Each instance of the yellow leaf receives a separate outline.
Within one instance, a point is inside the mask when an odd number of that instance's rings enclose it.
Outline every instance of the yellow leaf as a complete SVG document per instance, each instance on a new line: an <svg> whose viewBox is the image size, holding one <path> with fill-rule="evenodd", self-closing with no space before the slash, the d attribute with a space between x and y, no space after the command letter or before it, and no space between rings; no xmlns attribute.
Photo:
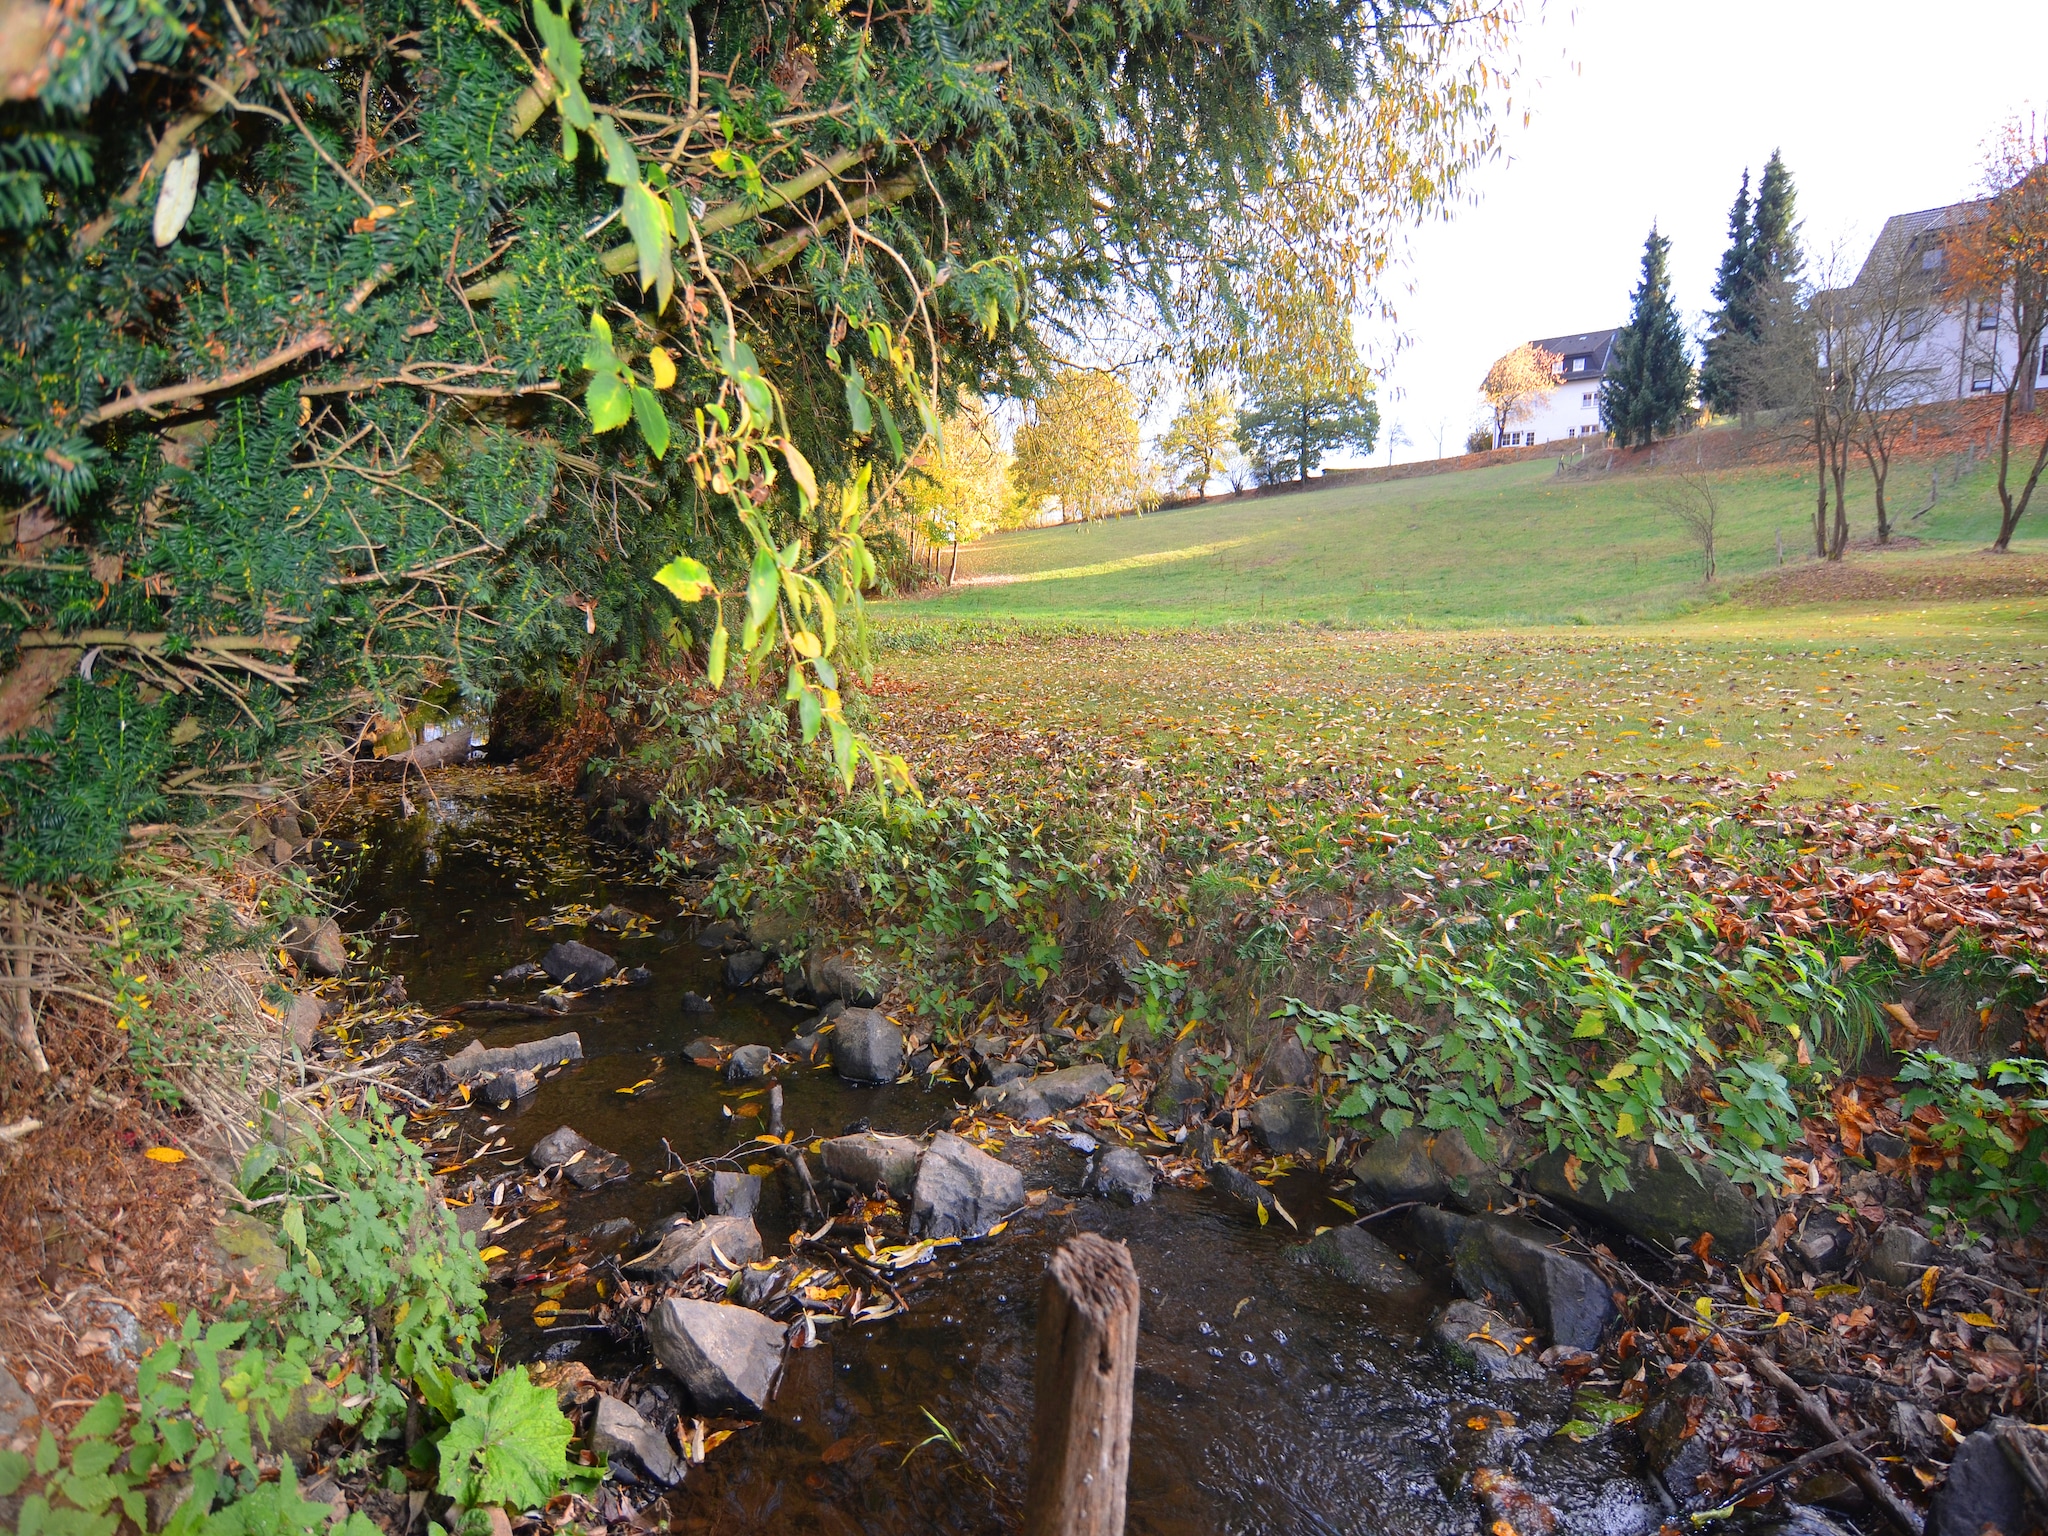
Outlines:
<svg viewBox="0 0 2048 1536"><path fill-rule="evenodd" d="M174 1164L186 1160L186 1153L177 1148L165 1146L154 1146L145 1150L144 1155L148 1159L165 1164Z"/></svg>
<svg viewBox="0 0 2048 1536"><path fill-rule="evenodd" d="M1792 1320L1792 1314L1788 1311L1781 1311L1776 1317L1772 1326L1776 1328L1782 1328Z"/></svg>
<svg viewBox="0 0 2048 1536"><path fill-rule="evenodd" d="M677 369L671 356L664 348L656 347L648 353L648 361L655 389L666 390L673 386L677 377Z"/></svg>
<svg viewBox="0 0 2048 1536"><path fill-rule="evenodd" d="M1358 1216L1357 1211L1353 1204L1334 1197L1329 1197L1330 1202L1354 1217Z"/></svg>
<svg viewBox="0 0 2048 1536"><path fill-rule="evenodd" d="M654 1079L643 1079L628 1087L616 1089L615 1093L628 1096L634 1096L654 1085Z"/></svg>
<svg viewBox="0 0 2048 1536"><path fill-rule="evenodd" d="M544 1328L551 1326L557 1319L561 1309L558 1301L551 1299L541 1301L534 1309L532 1319L536 1326Z"/></svg>
<svg viewBox="0 0 2048 1536"><path fill-rule="evenodd" d="M1007 1221L995 1223L988 1231L986 1236L993 1237L1000 1235L1007 1227Z"/></svg>
<svg viewBox="0 0 2048 1536"><path fill-rule="evenodd" d="M1626 1111L1618 1115L1616 1123L1616 1134L1625 1137L1634 1134L1637 1128L1634 1116Z"/></svg>
<svg viewBox="0 0 2048 1536"><path fill-rule="evenodd" d="M1961 1320L1976 1327L1989 1328L1996 1326L1996 1320L1983 1312L1969 1312L1960 1314Z"/></svg>
<svg viewBox="0 0 2048 1536"><path fill-rule="evenodd" d="M1930 1266L1924 1272L1921 1278L1919 1287L1923 1301L1923 1307L1930 1306L1939 1279L1940 1271L1938 1267Z"/></svg>
<svg viewBox="0 0 2048 1536"><path fill-rule="evenodd" d="M505 1256L507 1252L505 1248L495 1245L491 1245L481 1250L478 1255L479 1259L486 1262Z"/></svg>
<svg viewBox="0 0 2048 1536"><path fill-rule="evenodd" d="M1263 1201L1257 1204L1257 1218L1259 1223L1262 1227L1267 1224L1269 1219L1267 1207Z"/></svg>
<svg viewBox="0 0 2048 1536"><path fill-rule="evenodd" d="M1704 1321L1711 1321L1713 1308L1711 1298L1704 1296L1695 1299L1694 1307L1697 1314Z"/></svg>

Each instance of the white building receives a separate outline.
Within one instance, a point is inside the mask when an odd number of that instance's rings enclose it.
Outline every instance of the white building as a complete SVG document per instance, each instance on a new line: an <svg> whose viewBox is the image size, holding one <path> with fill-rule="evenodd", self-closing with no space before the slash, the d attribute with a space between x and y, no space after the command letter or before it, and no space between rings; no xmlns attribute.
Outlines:
<svg viewBox="0 0 2048 1536"><path fill-rule="evenodd" d="M1882 227L1855 281L1858 288L1881 285L1895 271L1905 276L1925 274L1928 310L1913 332L1917 339L1910 362L1911 394L1896 404L1922 404L2002 392L2020 365L2008 307L1998 303L1969 301L1941 292L1946 235L1980 206L1974 202L1891 216ZM2048 344L2042 345L2039 356L2026 359L2039 384L2048 385Z"/></svg>
<svg viewBox="0 0 2048 1536"><path fill-rule="evenodd" d="M1605 436L1600 421L1599 393L1609 365L1617 329L1535 340L1531 345L1560 358L1554 387L1545 395L1525 406L1507 427L1498 446L1511 447Z"/></svg>

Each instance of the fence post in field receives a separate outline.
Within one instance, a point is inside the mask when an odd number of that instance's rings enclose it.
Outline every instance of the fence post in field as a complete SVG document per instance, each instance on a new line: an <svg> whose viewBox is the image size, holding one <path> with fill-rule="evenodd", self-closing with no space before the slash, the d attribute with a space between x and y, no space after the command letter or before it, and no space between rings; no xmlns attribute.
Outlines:
<svg viewBox="0 0 2048 1536"><path fill-rule="evenodd" d="M1125 1246L1086 1232L1061 1246L1047 1266L1038 1323L1033 1444L1024 1515L1024 1536L1120 1536L1124 1529L1140 1293L1136 1272Z"/></svg>

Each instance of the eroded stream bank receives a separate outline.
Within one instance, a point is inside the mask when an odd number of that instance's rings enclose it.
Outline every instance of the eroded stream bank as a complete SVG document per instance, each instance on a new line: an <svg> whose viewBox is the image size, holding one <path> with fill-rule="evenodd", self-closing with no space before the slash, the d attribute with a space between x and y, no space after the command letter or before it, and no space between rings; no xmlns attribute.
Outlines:
<svg viewBox="0 0 2048 1536"><path fill-rule="evenodd" d="M1522 1510L1529 1527L1614 1536L1655 1531L1675 1510L1640 1472L1631 1434L1572 1438L1573 1389L1554 1373L1498 1381L1451 1362L1433 1342L1432 1323L1453 1295L1442 1266L1425 1263L1398 1218L1378 1226L1422 1281L1378 1296L1288 1252L1317 1228L1350 1223L1339 1191L1298 1173L1274 1189L1298 1229L1209 1190L1159 1183L1151 1201L1131 1207L1083 1192L1088 1160L1054 1132L985 1142L1022 1171L1033 1198L995 1235L941 1250L901 1278L907 1310L878 1320L823 1320L814 1347L791 1349L767 1415L714 1447L667 1495L645 1481L615 1489L601 1512L685 1531L994 1532L1015 1529L1023 1489L1037 1292L1046 1257L1065 1236L1091 1229L1128 1244L1144 1287L1130 1498L1133 1533L1256 1532L1465 1533ZM722 956L697 942L700 924L628 857L586 838L576 806L512 775L472 769L437 780L437 799L405 809L394 791L362 804L351 924L375 931L374 959L431 1011L483 996L533 1003L538 989L492 981L560 940L582 940L649 974L641 985L603 987L574 999L560 1018L470 1014L444 1047L502 1046L574 1029L583 1058L501 1110L485 1102L422 1121L423 1133L461 1150L444 1177L475 1200L531 1179L527 1149L564 1124L629 1163L631 1172L584 1192L561 1180L480 1242L499 1248L490 1300L506 1360L583 1365L687 1454L695 1414L664 1372L602 1322L622 1283L616 1258L639 1251L678 1212L698 1211L684 1164L769 1169L755 1221L771 1258L806 1227L797 1181L749 1142L767 1117L761 1082L728 1083L683 1050L703 1036L782 1049L816 1011L724 985ZM955 1124L969 1094L965 1083L854 1087L829 1067L781 1063L785 1119L799 1147L862 1126L920 1137ZM587 920L609 906L646 917L626 932L605 932ZM892 1214L869 1210L882 1245L906 1241ZM826 1246L861 1243L857 1221L832 1232ZM1066 1118L1067 1133L1089 1134L1085 1109ZM709 1000L711 1012L685 1012L686 992Z"/></svg>

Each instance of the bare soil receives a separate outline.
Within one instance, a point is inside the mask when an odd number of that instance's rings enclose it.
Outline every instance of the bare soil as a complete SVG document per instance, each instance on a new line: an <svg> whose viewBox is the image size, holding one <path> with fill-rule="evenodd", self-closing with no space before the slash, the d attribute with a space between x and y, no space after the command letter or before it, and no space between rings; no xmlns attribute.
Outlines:
<svg viewBox="0 0 2048 1536"><path fill-rule="evenodd" d="M1845 602L1874 603L1961 602L2048 598L2048 556L2031 553L1998 554L1987 550L1935 556L1910 554L1900 541L1881 554L1867 545L1839 563L1809 560L1755 577L1740 589L1744 604L1765 607L1796 607Z"/></svg>

